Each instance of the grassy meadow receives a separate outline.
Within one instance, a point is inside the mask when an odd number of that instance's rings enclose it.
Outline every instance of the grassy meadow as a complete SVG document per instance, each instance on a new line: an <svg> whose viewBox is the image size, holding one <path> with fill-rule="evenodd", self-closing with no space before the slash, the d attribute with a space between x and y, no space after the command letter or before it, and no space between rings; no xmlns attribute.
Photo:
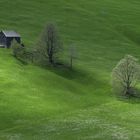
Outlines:
<svg viewBox="0 0 140 140"><path fill-rule="evenodd" d="M63 68L59 69L53 68L42 68L32 64L24 65L12 56L11 50L4 49L0 49L0 135L0 140L140 140L140 99L125 99L117 98L112 92L110 81L112 70L119 60L127 54L130 54L140 59L140 0L85 0L26 0L1 0L0 3L1 8L0 13L0 29L15 30L21 34L23 41L28 48L36 47L36 43L44 26L49 22L54 22L57 26L63 42L65 57L63 58L66 63L69 63L68 50L69 44L74 44L77 48L77 54L78 58L74 62L74 71Z"/></svg>

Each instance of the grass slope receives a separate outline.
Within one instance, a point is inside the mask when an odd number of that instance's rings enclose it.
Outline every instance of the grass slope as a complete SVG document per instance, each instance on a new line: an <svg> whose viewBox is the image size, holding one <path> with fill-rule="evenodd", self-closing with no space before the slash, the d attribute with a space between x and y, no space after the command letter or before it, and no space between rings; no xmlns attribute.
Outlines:
<svg viewBox="0 0 140 140"><path fill-rule="evenodd" d="M60 30L61 36L64 41L64 46L67 46L72 43L76 44L78 52L78 59L75 63L75 71L71 72L67 70L63 69L56 70L39 68L39 67L31 65L24 65L12 57L10 51L0 49L0 61L1 65L0 70L0 138L2 140L77 140L91 140L95 139L102 140L140 140L139 130L140 132L140 110L139 112L140 105L138 100L120 100L113 96L111 92L110 81L110 72L117 62L120 59L126 54L131 54L140 59L140 42L139 38L140 34L140 21L139 17L140 13L139 8L140 4L139 0L103 0L80 0L74 1L58 0L34 0L26 1L16 0L12 1L6 0L1 0L0 25L0 29L13 29L20 32L26 45L33 47L45 23L51 21L56 22Z"/></svg>

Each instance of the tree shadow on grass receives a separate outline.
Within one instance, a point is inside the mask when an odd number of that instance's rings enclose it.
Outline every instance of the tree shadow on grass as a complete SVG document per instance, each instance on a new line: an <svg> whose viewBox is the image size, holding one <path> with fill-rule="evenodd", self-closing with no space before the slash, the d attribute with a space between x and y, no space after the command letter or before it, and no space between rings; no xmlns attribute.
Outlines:
<svg viewBox="0 0 140 140"><path fill-rule="evenodd" d="M28 65L28 62L24 60L17 58L16 59L23 65Z"/></svg>
<svg viewBox="0 0 140 140"><path fill-rule="evenodd" d="M11 56L15 58L16 61L17 59L18 64L24 66L24 65L28 65L28 62L26 60L22 59L19 58L12 55Z"/></svg>
<svg viewBox="0 0 140 140"><path fill-rule="evenodd" d="M100 78L98 74L96 72L96 74L93 72L91 73L85 70L76 68L70 69L68 66L64 65L56 65L55 67L53 66L49 66L44 68L58 75L59 76L63 77L63 78L77 82L81 84L98 88L100 87L101 88L104 86L108 86L108 82L100 80L99 80Z"/></svg>
<svg viewBox="0 0 140 140"><path fill-rule="evenodd" d="M123 102L134 104L140 104L140 89L135 89L135 94L132 96L118 95L116 95L118 99L119 100Z"/></svg>

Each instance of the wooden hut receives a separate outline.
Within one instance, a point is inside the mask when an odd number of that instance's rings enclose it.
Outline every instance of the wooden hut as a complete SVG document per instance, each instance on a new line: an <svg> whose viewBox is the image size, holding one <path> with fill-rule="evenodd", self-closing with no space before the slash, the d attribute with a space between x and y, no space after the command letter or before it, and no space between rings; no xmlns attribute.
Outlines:
<svg viewBox="0 0 140 140"><path fill-rule="evenodd" d="M19 43L21 43L21 38L20 34L19 34L14 31L1 31L0 34L0 47L3 47L1 46L8 48L10 48L11 44L11 43L13 40L14 39Z"/></svg>

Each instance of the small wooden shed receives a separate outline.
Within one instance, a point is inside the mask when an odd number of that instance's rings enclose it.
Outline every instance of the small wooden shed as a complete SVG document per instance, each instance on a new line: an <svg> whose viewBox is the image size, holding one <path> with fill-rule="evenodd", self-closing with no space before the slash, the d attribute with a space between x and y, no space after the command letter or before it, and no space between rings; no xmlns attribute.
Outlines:
<svg viewBox="0 0 140 140"><path fill-rule="evenodd" d="M12 31L8 31L4 30L0 32L0 46L7 47L5 48L10 48L11 44L11 43L13 40L14 39L19 43L21 43L21 38L20 34L16 33L18 32Z"/></svg>

